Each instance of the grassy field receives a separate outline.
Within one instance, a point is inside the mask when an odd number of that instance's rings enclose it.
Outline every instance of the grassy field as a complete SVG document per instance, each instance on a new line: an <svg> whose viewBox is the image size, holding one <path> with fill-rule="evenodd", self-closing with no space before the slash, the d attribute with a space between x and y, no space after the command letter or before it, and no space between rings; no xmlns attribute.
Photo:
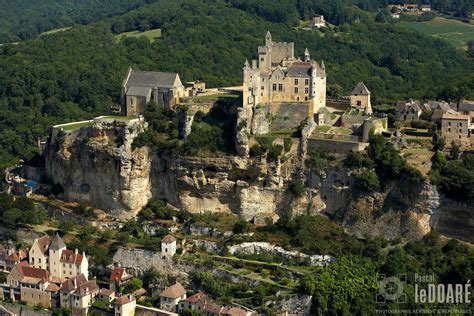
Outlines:
<svg viewBox="0 0 474 316"><path fill-rule="evenodd" d="M431 36L443 39L447 41L456 47L466 49L466 43L470 41L474 41L474 25L472 24L465 23L455 20L442 18L438 17L431 21L425 22L411 22L401 23L402 26L411 28L421 33Z"/></svg>
<svg viewBox="0 0 474 316"><path fill-rule="evenodd" d="M161 29L153 29L146 31L142 32L138 31L125 32L117 35L115 37L117 41L120 40L125 37L139 37L144 36L150 40L151 41L153 41L161 37Z"/></svg>

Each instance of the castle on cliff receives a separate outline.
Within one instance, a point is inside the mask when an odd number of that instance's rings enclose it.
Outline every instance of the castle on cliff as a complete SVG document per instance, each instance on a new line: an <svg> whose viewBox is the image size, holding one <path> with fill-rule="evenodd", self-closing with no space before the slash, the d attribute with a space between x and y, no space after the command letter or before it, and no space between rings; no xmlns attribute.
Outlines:
<svg viewBox="0 0 474 316"><path fill-rule="evenodd" d="M265 39L265 46L258 46L258 60L252 60L251 66L247 60L243 68L243 107L254 107L261 103L279 103L283 102L302 103L307 103L308 116L312 116L322 109L326 107L326 72L324 62L318 63L311 59L308 49L305 50L304 56L303 60L294 56L294 43L278 42L273 42L270 32L267 32Z"/></svg>

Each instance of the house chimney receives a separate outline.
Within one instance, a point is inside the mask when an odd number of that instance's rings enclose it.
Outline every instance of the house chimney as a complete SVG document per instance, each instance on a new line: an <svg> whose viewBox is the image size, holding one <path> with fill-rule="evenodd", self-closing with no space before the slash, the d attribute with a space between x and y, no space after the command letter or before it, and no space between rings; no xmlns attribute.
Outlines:
<svg viewBox="0 0 474 316"><path fill-rule="evenodd" d="M75 252L76 256L78 253L78 249L76 247Z"/></svg>

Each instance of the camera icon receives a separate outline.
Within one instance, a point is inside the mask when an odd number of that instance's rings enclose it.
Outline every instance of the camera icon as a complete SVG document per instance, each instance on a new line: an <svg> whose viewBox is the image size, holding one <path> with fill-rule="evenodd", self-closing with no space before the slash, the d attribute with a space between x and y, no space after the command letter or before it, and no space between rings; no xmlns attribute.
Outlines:
<svg viewBox="0 0 474 316"><path fill-rule="evenodd" d="M394 302L395 301L399 303L407 303L407 295L403 292L404 288L404 283L405 285L407 279L405 274L400 274L396 276L392 276L388 277L382 274L383 275L379 275L379 292L375 294L376 302L381 303L385 303L388 301Z"/></svg>

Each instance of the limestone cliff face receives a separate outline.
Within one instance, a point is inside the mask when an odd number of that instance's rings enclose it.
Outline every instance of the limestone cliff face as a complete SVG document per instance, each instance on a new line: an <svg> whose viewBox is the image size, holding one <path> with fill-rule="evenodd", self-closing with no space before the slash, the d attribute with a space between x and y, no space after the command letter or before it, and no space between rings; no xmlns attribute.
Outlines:
<svg viewBox="0 0 474 316"><path fill-rule="evenodd" d="M248 157L248 138L241 143L244 156L202 157L172 157L160 155L151 155L146 146L132 150L131 145L135 137L146 128L146 123L139 118L131 121L101 119L92 121L86 126L68 131L67 126L56 126L46 150L46 175L55 183L59 183L64 189L63 197L67 200L83 201L122 219L133 217L152 198L163 198L175 207L182 208L192 213L219 212L230 212L262 226L269 220L276 221L281 214L291 208L294 214L326 214L341 221L347 230L359 236L382 235L390 239L399 238L420 238L434 226L452 236L466 236L472 228L472 208L456 205L439 196L434 186L425 184L415 187L408 187L402 183L393 183L385 193L363 194L355 192L352 177L353 169L329 167L317 173L305 164L305 137L299 140L294 139L291 148L276 161ZM302 179L307 188L302 196L296 198L290 188L296 178ZM252 126L241 123L241 137L245 136ZM246 121L244 113L239 113L240 122ZM313 124L308 124L303 133L314 128Z"/></svg>
<svg viewBox="0 0 474 316"><path fill-rule="evenodd" d="M151 196L151 189L150 174L151 164L147 147L132 150L131 145L135 137L147 126L143 119L124 120L96 119L87 126L69 131L67 125L55 127L50 141L46 149L46 174L51 181L61 185L64 191L63 198L67 200L86 202L95 207L107 210L110 214L123 218L133 217L148 201Z"/></svg>

